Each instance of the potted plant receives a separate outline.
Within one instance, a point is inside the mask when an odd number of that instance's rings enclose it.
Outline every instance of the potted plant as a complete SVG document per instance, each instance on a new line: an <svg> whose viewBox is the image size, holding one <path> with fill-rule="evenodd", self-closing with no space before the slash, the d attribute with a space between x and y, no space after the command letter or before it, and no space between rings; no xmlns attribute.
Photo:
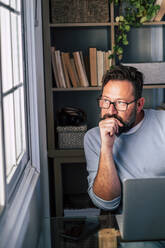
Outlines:
<svg viewBox="0 0 165 248"><path fill-rule="evenodd" d="M110 59L114 58L118 60L119 64L123 56L123 47L129 44L128 43L127 35L131 28L132 27L140 27L145 22L153 20L157 13L160 8L160 5L156 4L156 0L110 0L110 2L114 2L115 6L119 6L119 15L114 19L117 23L115 39L115 44L113 48L113 52L111 56L110 54Z"/></svg>

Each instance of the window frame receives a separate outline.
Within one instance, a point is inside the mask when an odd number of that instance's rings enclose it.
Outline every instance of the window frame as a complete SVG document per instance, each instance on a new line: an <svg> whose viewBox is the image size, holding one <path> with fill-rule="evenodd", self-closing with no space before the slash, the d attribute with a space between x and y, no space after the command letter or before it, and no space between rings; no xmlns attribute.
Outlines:
<svg viewBox="0 0 165 248"><path fill-rule="evenodd" d="M38 118L37 93L37 87L35 59L35 52L34 21L33 12L31 8L34 8L32 0L28 1L24 1L20 0L22 7L22 11L20 10L22 21L23 28L22 39L22 44L23 62L24 70L25 74L23 79L24 89L26 88L25 100L26 104L25 118L25 122L28 125L25 127L26 137L26 146L27 150L22 158L20 163L17 167L11 180L7 186L5 163L5 158L4 135L4 125L2 125L2 129L0 131L0 138L2 138L3 148L3 159L3 164L0 165L0 170L2 182L3 187L1 187L0 192L0 216L4 210L6 212L7 204L11 205L14 198L17 193L19 187L22 183L22 180L26 180L24 175L32 168L34 172L38 178L40 171L39 141ZM2 94L1 61L1 53L0 55L0 109L3 105ZM0 112L0 125L4 121L2 108ZM0 7L6 6L6 4L0 3ZM34 136L36 139L34 140Z"/></svg>
<svg viewBox="0 0 165 248"><path fill-rule="evenodd" d="M3 108L1 108L2 104L2 81L1 74L1 49L0 52L0 127L1 125L0 134L0 147L1 151L0 152L1 156L0 163L0 175L2 183L1 182L0 193L0 214L1 214L6 204L6 186L5 188L6 182L5 170L4 166L5 162L4 150L2 146L4 145L4 137L3 132L4 128L3 121ZM0 47L1 45L1 39L0 41Z"/></svg>

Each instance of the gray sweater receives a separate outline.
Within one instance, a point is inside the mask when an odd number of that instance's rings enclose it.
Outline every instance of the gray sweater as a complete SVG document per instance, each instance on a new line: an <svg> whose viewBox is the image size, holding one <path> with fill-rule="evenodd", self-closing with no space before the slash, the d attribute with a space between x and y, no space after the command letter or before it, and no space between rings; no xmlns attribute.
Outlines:
<svg viewBox="0 0 165 248"><path fill-rule="evenodd" d="M126 133L121 134L119 137L115 137L115 140L113 150L113 154L116 167L121 182L126 178L140 178L160 176L165 176L165 111L161 110L153 110L145 110L144 118L141 122ZM97 173L99 163L100 147L100 131L98 126L89 130L86 134L84 138L84 146L87 165L88 177L88 192L90 197L95 205L102 209L107 210L112 210L118 207L120 203L121 197L117 197L111 201L107 201L100 198L94 194L93 189L93 183Z"/></svg>

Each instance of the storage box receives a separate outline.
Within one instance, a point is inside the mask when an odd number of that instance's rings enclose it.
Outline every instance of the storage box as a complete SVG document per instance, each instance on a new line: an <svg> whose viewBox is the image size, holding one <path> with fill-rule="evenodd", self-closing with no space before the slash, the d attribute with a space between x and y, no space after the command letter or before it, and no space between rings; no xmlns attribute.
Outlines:
<svg viewBox="0 0 165 248"><path fill-rule="evenodd" d="M109 5L108 0L62 0L51 0L51 18L53 23L85 23L94 22L92 23L101 22L108 22L109 20Z"/></svg>
<svg viewBox="0 0 165 248"><path fill-rule="evenodd" d="M83 125L79 126L59 126L57 127L58 139L58 147L61 149L82 149L83 147L83 141L85 133L87 130L87 125Z"/></svg>

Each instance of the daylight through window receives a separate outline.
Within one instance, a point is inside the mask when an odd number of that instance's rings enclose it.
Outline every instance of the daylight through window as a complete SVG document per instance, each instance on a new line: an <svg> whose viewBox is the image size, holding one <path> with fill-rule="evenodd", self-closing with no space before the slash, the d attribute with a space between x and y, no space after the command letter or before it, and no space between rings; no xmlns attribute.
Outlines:
<svg viewBox="0 0 165 248"><path fill-rule="evenodd" d="M0 152L3 158L3 162L5 179L7 185L14 184L17 180L21 170L22 170L27 162L28 155L27 154L27 134L26 130L27 126L27 121L25 117L26 113L25 90L25 66L23 62L23 54L24 56L23 47L23 34L22 30L23 24L22 20L21 1L19 0L11 1L0 1L0 89L1 93L0 110L0 128L1 133L0 137L1 141L0 142L1 146Z"/></svg>

